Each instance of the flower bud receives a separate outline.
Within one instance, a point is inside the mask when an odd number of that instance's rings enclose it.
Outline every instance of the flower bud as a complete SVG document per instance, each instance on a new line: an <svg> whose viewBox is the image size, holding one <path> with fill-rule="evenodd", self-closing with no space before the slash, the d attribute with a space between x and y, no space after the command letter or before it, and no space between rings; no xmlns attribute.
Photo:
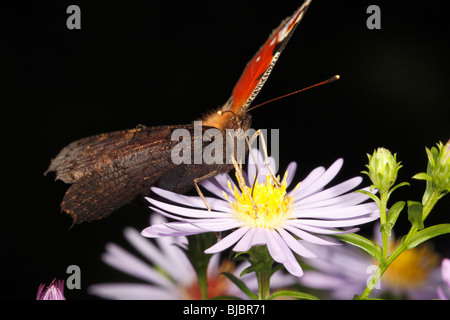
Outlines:
<svg viewBox="0 0 450 320"><path fill-rule="evenodd" d="M441 192L445 191L450 192L450 140L444 145L441 143L438 144L438 149L439 151L433 167L432 168L430 174L432 178L432 182L434 185L436 191Z"/></svg>
<svg viewBox="0 0 450 320"><path fill-rule="evenodd" d="M58 280L54 279L47 288L45 288L45 284L41 284L38 289L36 300L65 300L64 293L64 281L62 280Z"/></svg>
<svg viewBox="0 0 450 320"><path fill-rule="evenodd" d="M369 160L369 164L367 165L368 171L364 171L363 173L367 174L372 181L373 187L377 188L381 192L387 192L391 186L396 182L398 170L402 167L399 161L397 164L396 158L396 154L392 155L390 151L384 148L379 148L371 155L367 154Z"/></svg>

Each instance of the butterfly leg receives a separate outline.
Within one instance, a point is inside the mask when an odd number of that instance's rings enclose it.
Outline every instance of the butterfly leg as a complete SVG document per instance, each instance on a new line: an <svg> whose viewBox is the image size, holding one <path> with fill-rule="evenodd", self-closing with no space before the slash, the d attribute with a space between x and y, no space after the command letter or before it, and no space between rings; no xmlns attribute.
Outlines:
<svg viewBox="0 0 450 320"><path fill-rule="evenodd" d="M203 180L210 178L218 174L220 172L217 170L214 171L204 176L197 178L196 177L193 181L197 192L202 199L208 211L211 211L211 207L210 206L207 202L206 199L201 191L201 190L197 184ZM221 237L219 233L217 232L215 232L216 237L219 242L221 239Z"/></svg>
<svg viewBox="0 0 450 320"><path fill-rule="evenodd" d="M236 173L236 177L238 181L239 186L242 192L245 192L251 201L257 217L257 206L253 199L253 191L254 185L253 183L251 195L248 191L248 189L246 185L245 180L242 173L242 163L238 164L234 156L232 155L233 166L234 166Z"/></svg>
<svg viewBox="0 0 450 320"><path fill-rule="evenodd" d="M272 179L278 187L281 187L281 184L278 178L276 177L274 172L270 165L269 160L266 143L263 135L260 130L257 130L253 136L249 139L246 137L249 147L252 158L255 164L256 163L257 163L252 153L251 152L251 145L255 139L259 136L261 140L261 146L263 150L264 155L265 165L269 171L270 175ZM258 166L256 166L256 176L258 176Z"/></svg>
<svg viewBox="0 0 450 320"><path fill-rule="evenodd" d="M217 170L214 171L209 173L204 176L197 178L196 177L193 181L197 192L202 199L208 211L211 211L211 207L210 206L207 202L200 188L199 187L198 183L204 180L215 176L220 172Z"/></svg>

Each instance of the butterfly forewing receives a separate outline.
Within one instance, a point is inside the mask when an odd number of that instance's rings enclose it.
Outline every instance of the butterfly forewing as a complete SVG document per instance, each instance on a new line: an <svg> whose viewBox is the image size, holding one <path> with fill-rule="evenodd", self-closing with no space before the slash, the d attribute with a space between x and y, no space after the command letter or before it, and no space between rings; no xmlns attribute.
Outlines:
<svg viewBox="0 0 450 320"><path fill-rule="evenodd" d="M279 27L275 29L264 44L249 62L243 72L240 78L236 84L232 92L233 103L230 109L236 113L242 109L246 110L259 92L270 74L278 58L295 29L303 17L311 1L309 0L304 2L302 6L290 17L284 20Z"/></svg>

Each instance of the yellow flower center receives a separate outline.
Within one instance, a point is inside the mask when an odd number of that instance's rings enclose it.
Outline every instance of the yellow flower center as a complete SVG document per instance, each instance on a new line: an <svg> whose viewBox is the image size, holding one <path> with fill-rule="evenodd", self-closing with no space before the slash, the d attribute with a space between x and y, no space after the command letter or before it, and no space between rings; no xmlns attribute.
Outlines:
<svg viewBox="0 0 450 320"><path fill-rule="evenodd" d="M426 281L429 277L432 270L439 265L439 258L430 245L426 244L420 246L409 250L405 250L389 267L383 276L383 280L387 282L390 286L398 288L418 288L425 284Z"/></svg>
<svg viewBox="0 0 450 320"><path fill-rule="evenodd" d="M258 183L257 178L252 187L246 185L243 178L237 173L237 178L239 182L239 190L235 185L233 189L229 180L228 187L233 194L234 199L230 200L224 192L224 195L230 203L232 209L238 218L252 228L264 228L273 229L280 225L290 217L293 207L294 197L287 195L286 191L287 185L286 181L287 175L287 171L280 186L272 182L269 174L265 183Z"/></svg>

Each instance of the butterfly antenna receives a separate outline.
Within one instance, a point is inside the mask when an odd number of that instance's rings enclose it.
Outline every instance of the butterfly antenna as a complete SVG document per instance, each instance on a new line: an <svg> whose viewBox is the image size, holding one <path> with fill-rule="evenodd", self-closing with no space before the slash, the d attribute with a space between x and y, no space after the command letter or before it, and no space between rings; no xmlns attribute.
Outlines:
<svg viewBox="0 0 450 320"><path fill-rule="evenodd" d="M254 109L266 104L270 103L277 100L282 99L295 94L305 91L318 86L331 83L339 79L341 77L338 75L336 75L326 80L315 84L305 88L292 92L264 102L248 109L247 112Z"/></svg>

